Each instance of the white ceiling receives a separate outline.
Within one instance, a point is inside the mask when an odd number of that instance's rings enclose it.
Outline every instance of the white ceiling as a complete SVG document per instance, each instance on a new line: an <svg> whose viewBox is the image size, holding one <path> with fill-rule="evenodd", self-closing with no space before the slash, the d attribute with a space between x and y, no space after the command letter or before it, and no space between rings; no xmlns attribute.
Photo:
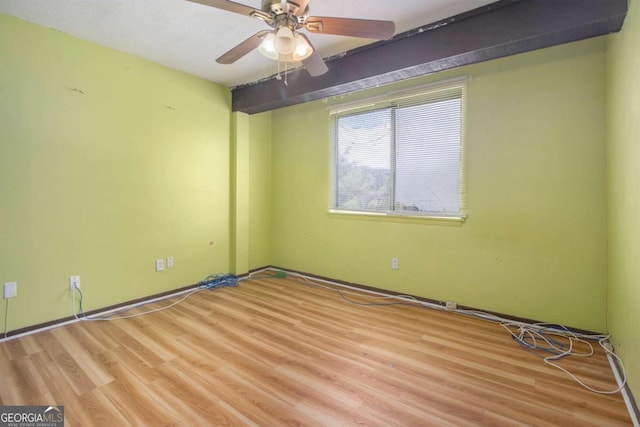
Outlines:
<svg viewBox="0 0 640 427"><path fill-rule="evenodd" d="M231 87L261 79L277 73L277 64L254 51L230 66L215 63L216 58L240 42L268 26L259 20L183 0L0 0L0 13L4 13L161 64ZM494 2L492 0L310 0L310 15L370 19L393 20L396 25L396 34ZM374 42L374 40L313 34L308 37L323 57L329 57L353 48ZM259 9L261 0L237 0L236 2Z"/></svg>

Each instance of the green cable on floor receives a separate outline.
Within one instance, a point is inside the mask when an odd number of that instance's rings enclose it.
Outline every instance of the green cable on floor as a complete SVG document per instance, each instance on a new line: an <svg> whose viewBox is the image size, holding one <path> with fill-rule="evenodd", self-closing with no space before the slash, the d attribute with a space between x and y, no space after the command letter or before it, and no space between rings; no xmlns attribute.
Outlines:
<svg viewBox="0 0 640 427"><path fill-rule="evenodd" d="M284 271L280 270L271 274L271 277L280 278L285 278L287 277L287 273Z"/></svg>

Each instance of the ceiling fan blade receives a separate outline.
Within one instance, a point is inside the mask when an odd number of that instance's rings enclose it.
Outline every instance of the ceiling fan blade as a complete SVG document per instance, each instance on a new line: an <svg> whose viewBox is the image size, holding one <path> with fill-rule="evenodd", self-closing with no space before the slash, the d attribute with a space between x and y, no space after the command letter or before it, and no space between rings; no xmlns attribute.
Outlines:
<svg viewBox="0 0 640 427"><path fill-rule="evenodd" d="M270 31L268 30L263 30L250 37L233 48L215 60L221 64L231 64L244 56L259 46L264 38Z"/></svg>
<svg viewBox="0 0 640 427"><path fill-rule="evenodd" d="M309 1L310 0L289 0L288 2L290 10L292 9L294 10L293 15L295 16L299 16L303 15L307 8Z"/></svg>
<svg viewBox="0 0 640 427"><path fill-rule="evenodd" d="M302 34L300 35L305 38L313 50L312 54L307 58L301 61L309 73L312 77L319 76L325 74L328 70L328 68L320 55L306 35Z"/></svg>
<svg viewBox="0 0 640 427"><path fill-rule="evenodd" d="M315 33L329 34L376 39L385 40L391 38L395 32L395 24L391 21L357 19L328 17L310 17L306 19L304 26L308 31Z"/></svg>
<svg viewBox="0 0 640 427"><path fill-rule="evenodd" d="M249 7L242 4L231 1L225 0L186 0L188 1L228 11L251 17L258 16L265 18L271 18L271 16L260 10Z"/></svg>

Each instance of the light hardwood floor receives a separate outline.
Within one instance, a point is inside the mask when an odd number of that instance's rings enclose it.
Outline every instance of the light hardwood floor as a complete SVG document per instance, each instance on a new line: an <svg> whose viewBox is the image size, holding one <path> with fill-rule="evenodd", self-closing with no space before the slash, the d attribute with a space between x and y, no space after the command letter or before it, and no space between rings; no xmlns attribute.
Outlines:
<svg viewBox="0 0 640 427"><path fill-rule="evenodd" d="M176 307L146 316L109 322L78 322L0 344L0 405L53 404L65 405L66 426L124 425L177 426L234 425L278 426L283 425L514 426L614 426L632 425L621 395L597 395L583 389L559 371L544 364L540 358L520 348L499 325L459 315L406 306L365 307L348 304L332 292L295 283L289 279L268 278L240 283L240 287L198 292ZM563 361L564 365L594 387L615 388L615 382L604 353L599 349L595 358ZM166 301L145 306L141 311L167 305Z"/></svg>

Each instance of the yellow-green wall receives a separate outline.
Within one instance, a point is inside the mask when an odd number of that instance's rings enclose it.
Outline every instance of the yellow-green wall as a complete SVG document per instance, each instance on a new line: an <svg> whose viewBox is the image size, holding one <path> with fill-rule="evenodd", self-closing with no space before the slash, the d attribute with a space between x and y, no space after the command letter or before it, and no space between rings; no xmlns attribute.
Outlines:
<svg viewBox="0 0 640 427"><path fill-rule="evenodd" d="M273 111L272 164L272 218L273 264L310 273L481 308L598 331L605 331L605 308L607 268L605 169L605 41L600 38L510 57L418 79L410 84L421 84L462 75L470 76L467 111L467 163L468 219L462 224L431 221L382 219L329 214L329 132L328 105L384 92L380 89ZM391 257L399 257L400 270L391 270ZM409 84L405 82L385 89L390 91Z"/></svg>
<svg viewBox="0 0 640 427"><path fill-rule="evenodd" d="M251 270L267 266L271 263L271 113L267 112L250 116L244 113L237 112L232 114L230 167L231 171L231 198L230 223L231 243L230 248L231 262L230 271L237 275L245 274Z"/></svg>
<svg viewBox="0 0 640 427"><path fill-rule="evenodd" d="M249 189L250 193L249 206L249 269L254 269L266 266L271 264L271 196L271 113L267 112L250 116L249 130L250 134L250 147L249 160L250 166Z"/></svg>
<svg viewBox="0 0 640 427"><path fill-rule="evenodd" d="M640 0L631 0L630 10L621 33L610 36L608 41L607 96L608 175L609 271L607 325L617 352L625 362L632 390L637 399L640 395L640 76Z"/></svg>
<svg viewBox="0 0 640 427"><path fill-rule="evenodd" d="M229 224L230 234L230 272L237 274L244 274L248 271L249 225L250 213L249 209L250 199L249 181L250 175L250 164L249 160L250 148L250 139L249 116L243 113L238 112L231 114L230 165L230 220Z"/></svg>
<svg viewBox="0 0 640 427"><path fill-rule="evenodd" d="M18 281L18 296L10 300L10 330L71 315L71 297L68 288L68 275L80 274L85 309L90 310L195 283L209 273L229 271L229 166L230 94L227 88L106 48L0 14L0 283ZM154 259L175 256L175 268L155 273ZM4 301L1 302L0 319L4 319Z"/></svg>

